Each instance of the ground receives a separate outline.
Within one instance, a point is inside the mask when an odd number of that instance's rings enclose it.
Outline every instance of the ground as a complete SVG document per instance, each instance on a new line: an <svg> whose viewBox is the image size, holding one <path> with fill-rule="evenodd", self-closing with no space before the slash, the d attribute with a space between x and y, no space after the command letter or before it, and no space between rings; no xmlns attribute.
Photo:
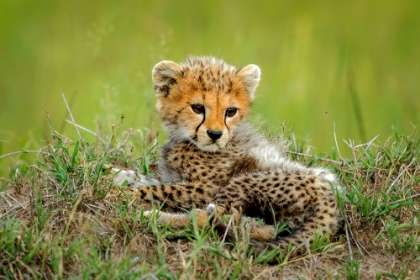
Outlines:
<svg viewBox="0 0 420 280"><path fill-rule="evenodd" d="M107 142L105 136L98 137L98 143L89 143L83 139L72 140L53 132L53 138L38 154L36 164L20 161L11 169L10 178L1 178L0 209L0 274L13 279L32 278L69 278L73 277L118 278L159 278L266 279L277 278L298 279L331 278L366 279L420 279L420 226L419 222L420 204L419 138L416 134L403 136L396 133L385 143L371 142L359 145L348 142L351 158L342 157L339 151L330 156L309 154L306 143L291 141L288 156L309 166L327 166L335 170L346 189L344 199L338 199L344 222L338 236L331 243L321 239L313 244L308 244L311 250L309 254L289 259L286 255L278 265L266 264L270 251L255 258L249 255L246 231L241 232L243 240L231 248L219 240L217 234L210 229L198 229L192 216L190 227L180 231L167 226L158 226L153 222L157 217L142 217L142 206L136 198L135 193L124 187L116 187L103 168L105 162L141 170L146 173L156 155L154 138L138 131L128 131L120 135L112 135ZM283 131L283 137L293 139L288 131ZM267 135L274 139L276 135Z"/></svg>

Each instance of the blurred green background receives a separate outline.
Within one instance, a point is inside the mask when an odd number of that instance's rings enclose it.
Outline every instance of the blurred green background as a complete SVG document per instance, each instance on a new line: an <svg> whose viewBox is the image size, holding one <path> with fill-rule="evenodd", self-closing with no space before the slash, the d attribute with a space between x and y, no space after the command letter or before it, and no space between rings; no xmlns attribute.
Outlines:
<svg viewBox="0 0 420 280"><path fill-rule="evenodd" d="M392 124L401 133L408 134L420 122L420 1L409 0L391 1L374 0L338 1L156 1L79 1L32 1L4 0L0 3L0 155L23 148L30 149L42 147L44 139L48 139L50 130L46 113L47 111L57 131L76 138L75 129L64 121L68 116L61 94L64 93L77 123L95 131L100 123L106 128L119 123L120 115L126 116L121 128L160 126L154 107L154 97L150 75L153 65L163 59L182 61L189 55L215 55L238 67L253 63L262 67L262 78L254 108L253 118L263 120L265 125L276 131L284 121L289 129L293 127L297 138L308 137L317 152L329 152L335 144L333 134L335 129L340 147L346 147L341 139L354 139L356 144L366 141L379 134L382 141L392 134ZM0 164L9 165L19 157L0 158Z"/></svg>

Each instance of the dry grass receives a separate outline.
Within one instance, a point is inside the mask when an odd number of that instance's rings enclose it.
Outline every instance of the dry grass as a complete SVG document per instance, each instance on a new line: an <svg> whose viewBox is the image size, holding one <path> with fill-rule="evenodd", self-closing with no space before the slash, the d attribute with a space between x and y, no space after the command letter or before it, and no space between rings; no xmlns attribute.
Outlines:
<svg viewBox="0 0 420 280"><path fill-rule="evenodd" d="M381 145L372 141L363 145L347 144L352 152L352 159L341 158L339 151L330 158L323 155L310 156L306 151L306 143L297 143L292 140L290 156L309 165L327 165L339 174L346 191L345 195L338 198L344 219L341 233L330 242L321 239L317 244L307 244L311 249L310 253L293 259L282 257L277 265L266 265L263 254L254 260L247 252L247 235L243 234L243 240L230 249L223 245L211 229L197 229L192 215L190 228L181 231L154 223L155 217L142 217L142 206L136 198L136 193L128 189L114 186L103 166L106 162L147 172L150 164L156 156L155 141L149 134L138 131L128 131L117 137L113 134L107 142L96 136L96 143L89 143L83 139L72 140L53 131L52 140L38 153L36 164L21 163L15 167L10 178L1 178L0 207L0 278L11 279L38 278L107 278L188 279L192 278L213 279L265 279L278 278L297 279L331 278L366 279L420 279L420 196L419 139L416 135L402 136L397 133L385 143ZM294 139L290 133L286 133L285 138Z"/></svg>

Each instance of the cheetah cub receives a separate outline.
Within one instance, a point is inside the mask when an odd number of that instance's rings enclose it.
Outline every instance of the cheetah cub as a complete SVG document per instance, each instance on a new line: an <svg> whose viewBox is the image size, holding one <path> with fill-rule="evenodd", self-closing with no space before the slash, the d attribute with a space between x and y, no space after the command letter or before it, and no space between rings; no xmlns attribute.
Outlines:
<svg viewBox="0 0 420 280"><path fill-rule="evenodd" d="M204 226L208 215L234 214L237 218L243 216L262 218L268 226L254 227L250 229L250 238L256 253L273 248L286 249L290 243L296 247L306 242L313 242L316 233L333 235L336 231L339 219L339 213L333 189L337 184L336 176L326 169L318 168L309 168L288 159L283 153L284 147L272 143L256 132L246 121L260 78L261 72L259 67L252 64L240 69L227 64L223 60L212 57L189 57L185 62L178 64L171 61L163 61L154 66L152 73L153 83L157 98L157 108L169 138L161 150L157 164L158 172L156 179L150 180L131 171L113 169L115 180L120 183L128 180L129 186L135 187L139 198L144 203L156 203L161 207L158 222L169 223L177 227L187 226L189 217L184 211L196 209L198 226ZM287 222L293 231L287 237L276 237L273 224ZM229 241L234 241L235 237L231 230L216 218L216 230Z"/></svg>

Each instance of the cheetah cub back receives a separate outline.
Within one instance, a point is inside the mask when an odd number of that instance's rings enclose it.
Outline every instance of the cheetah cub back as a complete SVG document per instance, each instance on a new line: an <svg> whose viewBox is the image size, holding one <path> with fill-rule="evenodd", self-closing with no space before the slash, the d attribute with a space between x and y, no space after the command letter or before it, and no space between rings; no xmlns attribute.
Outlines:
<svg viewBox="0 0 420 280"><path fill-rule="evenodd" d="M285 147L270 142L257 132L246 122L261 74L260 68L252 64L240 69L227 64L223 60L212 57L190 57L181 64L170 61L162 61L153 68L152 77L157 99L156 106L168 135L168 140L161 149L156 177L151 181L140 175L136 176L132 171L120 171L115 176L115 181L122 182L127 180L130 186L135 187L139 197L145 205L158 204L162 208L158 221L176 226L184 226L188 224L189 215L184 211L196 209L199 226L205 226L208 215L232 214L236 217L246 216L260 218L269 226L255 227L250 230L251 242L257 254L267 248L276 248L285 249L290 244L297 247L303 243L313 241L317 233L333 235L336 231L339 219L339 214L333 190L337 183L336 176L326 169L318 168L309 168L288 159L283 152ZM233 233L217 217L213 219L216 230L229 241L236 241ZM276 238L273 223L288 222L293 231L289 236Z"/></svg>

